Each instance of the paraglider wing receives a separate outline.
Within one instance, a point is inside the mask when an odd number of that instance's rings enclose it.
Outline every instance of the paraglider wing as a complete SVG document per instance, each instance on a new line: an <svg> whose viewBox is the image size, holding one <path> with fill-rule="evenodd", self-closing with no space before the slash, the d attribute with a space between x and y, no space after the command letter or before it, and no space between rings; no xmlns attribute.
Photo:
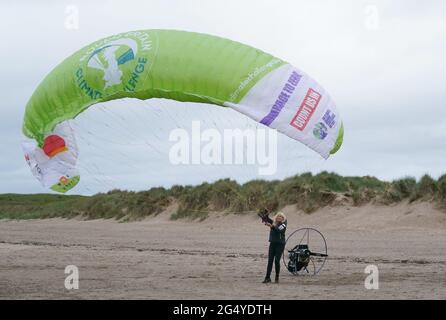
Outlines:
<svg viewBox="0 0 446 320"><path fill-rule="evenodd" d="M259 122L303 143L325 158L338 150L342 142L343 126L334 103L325 90L306 74L289 64L262 51L234 41L204 34L169 30L142 30L115 35L95 42L70 56L54 69L41 83L35 91L27 104L24 118L23 131L26 138L23 144L26 159L34 174L42 183L56 191L65 192L74 187L80 179L76 166L78 152L73 133L68 122L89 107L97 103L123 98L135 98L144 100L152 98L164 98L190 102L208 103L232 108Z"/></svg>

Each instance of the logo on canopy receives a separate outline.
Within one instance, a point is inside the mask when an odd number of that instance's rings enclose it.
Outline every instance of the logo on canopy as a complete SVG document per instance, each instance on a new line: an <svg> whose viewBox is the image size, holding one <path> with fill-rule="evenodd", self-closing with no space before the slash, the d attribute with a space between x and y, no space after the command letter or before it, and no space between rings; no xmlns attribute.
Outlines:
<svg viewBox="0 0 446 320"><path fill-rule="evenodd" d="M328 131L327 127L324 123L320 122L316 124L313 130L313 135L318 139L322 140L328 135Z"/></svg>
<svg viewBox="0 0 446 320"><path fill-rule="evenodd" d="M93 100L97 100L119 92L125 91L132 92L136 90L143 80L142 74L148 69L149 60L148 53L152 48L152 41L148 33L138 32L131 32L118 36L111 37L98 42L87 49L80 59L80 66L75 73L76 82L79 89Z"/></svg>
<svg viewBox="0 0 446 320"><path fill-rule="evenodd" d="M121 67L130 61L134 60L138 51L138 47L135 40L128 38L125 38L113 41L95 50L88 60L87 66L91 69L99 70L103 75L102 79L103 79L105 83L104 90L115 85L118 85L122 83L123 71L120 70Z"/></svg>

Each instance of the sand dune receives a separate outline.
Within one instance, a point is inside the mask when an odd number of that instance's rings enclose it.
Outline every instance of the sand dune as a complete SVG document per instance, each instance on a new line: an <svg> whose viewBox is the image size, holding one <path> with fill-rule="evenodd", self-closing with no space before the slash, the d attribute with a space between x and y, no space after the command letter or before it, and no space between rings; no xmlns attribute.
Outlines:
<svg viewBox="0 0 446 320"><path fill-rule="evenodd" d="M432 203L422 202L413 204L402 203L394 206L367 205L362 207L345 206L324 208L312 214L305 214L290 206L283 209L289 218L288 232L303 226L315 227L324 233L327 239L330 256L321 274L315 277L294 277L282 268L281 284L261 284L266 266L267 230L254 215L228 215L216 213L203 222L169 221L173 208L143 221L124 223L108 220L89 221L56 219L0 222L0 298L37 299L45 298L92 299L259 299L264 298L283 299L403 299L446 299L446 213L437 210ZM80 289L69 291L64 288L64 270L67 265L78 265L80 276ZM370 264L378 265L380 275L380 290L368 290L364 288L365 267Z"/></svg>

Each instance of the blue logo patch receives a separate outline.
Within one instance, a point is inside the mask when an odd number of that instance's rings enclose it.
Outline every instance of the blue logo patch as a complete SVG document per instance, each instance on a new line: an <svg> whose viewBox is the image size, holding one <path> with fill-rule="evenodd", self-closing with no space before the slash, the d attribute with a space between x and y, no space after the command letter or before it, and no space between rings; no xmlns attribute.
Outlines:
<svg viewBox="0 0 446 320"><path fill-rule="evenodd" d="M326 125L330 128L334 128L333 127L335 124L336 123L335 118L336 117L335 114L332 113L331 110L327 110L322 118L322 119Z"/></svg>
<svg viewBox="0 0 446 320"><path fill-rule="evenodd" d="M328 134L328 130L327 126L324 123L320 122L316 124L313 130L313 135L318 139L323 140Z"/></svg>

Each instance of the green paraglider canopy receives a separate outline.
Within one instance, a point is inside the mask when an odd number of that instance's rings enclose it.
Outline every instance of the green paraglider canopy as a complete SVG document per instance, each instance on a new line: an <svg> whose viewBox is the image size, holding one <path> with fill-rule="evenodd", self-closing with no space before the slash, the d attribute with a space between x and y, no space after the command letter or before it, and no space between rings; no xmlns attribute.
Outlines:
<svg viewBox="0 0 446 320"><path fill-rule="evenodd" d="M99 40L73 54L51 71L34 92L26 107L23 126L23 132L27 138L23 145L26 158L34 174L46 186L60 192L66 192L78 183L79 177L76 167L78 152L73 131L67 122L97 103L124 98L135 98L143 100L154 98L163 98L189 102L206 103L232 108L265 125L275 129L303 143L326 158L338 150L342 142L343 126L334 103L325 90L306 74L289 64L262 51L237 42L209 35L189 32L168 30L143 30L124 33Z"/></svg>

